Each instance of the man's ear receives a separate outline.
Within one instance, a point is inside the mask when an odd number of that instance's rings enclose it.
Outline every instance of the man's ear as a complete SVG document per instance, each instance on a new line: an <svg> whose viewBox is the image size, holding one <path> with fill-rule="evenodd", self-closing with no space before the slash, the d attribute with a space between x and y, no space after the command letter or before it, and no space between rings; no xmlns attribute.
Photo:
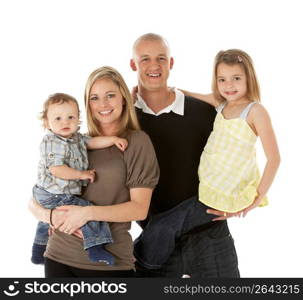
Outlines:
<svg viewBox="0 0 303 300"><path fill-rule="evenodd" d="M137 68L135 63L133 59L131 59L130 62L130 66L133 71L137 71Z"/></svg>
<svg viewBox="0 0 303 300"><path fill-rule="evenodd" d="M174 64L174 60L173 57L170 57L170 71L172 69Z"/></svg>

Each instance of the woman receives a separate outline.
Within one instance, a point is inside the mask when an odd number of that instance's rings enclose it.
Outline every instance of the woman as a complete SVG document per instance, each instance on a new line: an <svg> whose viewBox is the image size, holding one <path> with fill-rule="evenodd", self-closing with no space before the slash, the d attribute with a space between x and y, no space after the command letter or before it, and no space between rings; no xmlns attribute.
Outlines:
<svg viewBox="0 0 303 300"><path fill-rule="evenodd" d="M86 85L85 96L85 102L89 132L89 136L110 136L114 135L126 138L128 142L128 146L124 153L113 147L90 151L89 156L90 168L96 169L96 180L89 184L82 197L92 202L94 206L81 207L77 206L63 206L52 211L43 208L34 201L30 201L30 210L40 221L52 223L56 229L50 237L45 254L45 277L129 277L134 276L133 245L129 231L132 220L144 220L147 214L153 189L158 182L159 170L154 150L149 138L144 132L140 131L131 96L122 76L114 69L109 67L103 67L94 71L89 77ZM114 243L106 245L106 249L115 257L115 264L111 266L100 263L94 263L89 260L82 246L81 233L78 229L91 220L109 222Z"/></svg>

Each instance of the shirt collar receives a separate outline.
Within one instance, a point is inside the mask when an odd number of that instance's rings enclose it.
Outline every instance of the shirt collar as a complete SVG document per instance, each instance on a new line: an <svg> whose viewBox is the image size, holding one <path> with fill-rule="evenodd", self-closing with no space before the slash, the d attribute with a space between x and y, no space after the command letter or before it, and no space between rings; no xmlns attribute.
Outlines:
<svg viewBox="0 0 303 300"><path fill-rule="evenodd" d="M61 140L66 141L64 142L69 142L73 143L77 141L78 133L78 131L73 134L70 138L65 138L61 136L56 134L50 130L48 128L47 131L47 135L54 136L60 139Z"/></svg>
<svg viewBox="0 0 303 300"><path fill-rule="evenodd" d="M151 114L157 116L162 114L171 112L171 111L175 113L183 116L184 114L184 101L185 97L183 93L174 87L173 90L175 93L175 98L174 102L157 113L156 113L149 108L143 98L138 94L137 95L137 100L134 106L140 109L145 113Z"/></svg>

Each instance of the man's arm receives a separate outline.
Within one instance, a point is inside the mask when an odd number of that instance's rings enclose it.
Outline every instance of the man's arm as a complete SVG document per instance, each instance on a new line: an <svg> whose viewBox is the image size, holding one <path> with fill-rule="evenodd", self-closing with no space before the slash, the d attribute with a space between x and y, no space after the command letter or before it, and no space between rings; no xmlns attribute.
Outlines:
<svg viewBox="0 0 303 300"><path fill-rule="evenodd" d="M203 94L191 92L185 90L181 90L186 96L190 96L205 102L215 107L217 107L219 104L214 97L213 94Z"/></svg>

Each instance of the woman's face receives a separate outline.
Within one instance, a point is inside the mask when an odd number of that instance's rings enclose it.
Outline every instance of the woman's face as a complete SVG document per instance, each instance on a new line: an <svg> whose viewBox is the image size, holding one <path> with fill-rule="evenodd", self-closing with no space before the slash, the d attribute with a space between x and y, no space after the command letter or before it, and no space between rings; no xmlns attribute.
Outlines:
<svg viewBox="0 0 303 300"><path fill-rule="evenodd" d="M111 134L119 129L119 126L123 109L124 101L123 97L118 87L112 80L107 78L99 79L92 85L89 97L89 106L93 117L99 124L101 130L105 133L106 135L108 131Z"/></svg>

